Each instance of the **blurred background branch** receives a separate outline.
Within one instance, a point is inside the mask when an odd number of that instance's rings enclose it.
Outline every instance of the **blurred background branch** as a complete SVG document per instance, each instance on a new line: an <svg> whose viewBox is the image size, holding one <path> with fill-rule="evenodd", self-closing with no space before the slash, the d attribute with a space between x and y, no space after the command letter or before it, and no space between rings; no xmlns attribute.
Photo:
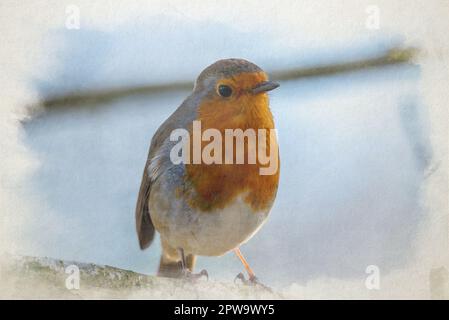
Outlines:
<svg viewBox="0 0 449 320"><path fill-rule="evenodd" d="M417 48L409 47L411 48L393 48L376 57L340 63L307 67L300 67L287 70L275 71L269 72L272 79L279 81L285 81L313 77L326 76L368 69L388 66L398 64L412 63L418 52ZM148 95L166 92L182 90L190 90L193 86L193 81L181 81L172 83L147 85L119 88L115 88L87 91L74 91L71 93L46 97L41 101L40 106L49 109L58 107L79 106L87 104L93 104L98 105L106 103L116 99L134 95Z"/></svg>

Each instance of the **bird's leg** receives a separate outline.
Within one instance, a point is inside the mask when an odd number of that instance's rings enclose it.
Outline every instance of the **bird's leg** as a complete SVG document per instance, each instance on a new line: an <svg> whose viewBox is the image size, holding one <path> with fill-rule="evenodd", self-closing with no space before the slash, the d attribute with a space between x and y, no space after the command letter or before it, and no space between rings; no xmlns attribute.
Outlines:
<svg viewBox="0 0 449 320"><path fill-rule="evenodd" d="M184 250L181 248L178 249L181 259L181 263L182 273L183 277L187 279L194 280L199 279L204 276L208 279L208 274L206 270L204 269L197 273L196 274L192 272L193 270L194 258L196 257L189 255L189 261L187 261Z"/></svg>
<svg viewBox="0 0 449 320"><path fill-rule="evenodd" d="M246 280L243 274L242 273L238 273L240 274L236 277L238 278L245 282L246 281L248 281L252 282L257 280L257 278L255 275L255 274L244 257L239 248L235 248L234 251L235 253L242 263L248 274L249 278L250 279Z"/></svg>
<svg viewBox="0 0 449 320"><path fill-rule="evenodd" d="M239 273L236 277L234 281L238 279L244 284L249 285L258 285L266 289L270 289L268 287L259 282L259 281L254 272L251 268L238 247L234 249L234 253L235 253L242 263L248 274L248 279L246 279L243 273Z"/></svg>

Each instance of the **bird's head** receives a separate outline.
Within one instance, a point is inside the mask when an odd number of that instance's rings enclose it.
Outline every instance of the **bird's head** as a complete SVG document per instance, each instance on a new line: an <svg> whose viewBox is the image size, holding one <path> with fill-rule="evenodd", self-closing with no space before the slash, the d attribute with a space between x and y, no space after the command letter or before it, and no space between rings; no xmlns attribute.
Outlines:
<svg viewBox="0 0 449 320"><path fill-rule="evenodd" d="M204 117L212 116L218 119L236 121L248 119L249 115L262 114L265 112L269 112L267 92L277 88L279 84L269 80L267 74L260 68L256 65L248 61L241 59L224 59L216 62L205 69L201 73L198 77L195 84L194 93L202 97L199 107L200 114Z"/></svg>

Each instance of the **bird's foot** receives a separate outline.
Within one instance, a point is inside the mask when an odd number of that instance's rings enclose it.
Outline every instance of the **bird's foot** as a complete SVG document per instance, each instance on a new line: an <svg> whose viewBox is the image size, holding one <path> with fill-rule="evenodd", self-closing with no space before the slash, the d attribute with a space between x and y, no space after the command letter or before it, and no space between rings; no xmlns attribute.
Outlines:
<svg viewBox="0 0 449 320"><path fill-rule="evenodd" d="M187 269L183 271L183 278L190 281L196 281L204 277L205 277L207 281L209 278L207 270L204 269L202 270L198 273L193 273L189 270Z"/></svg>
<svg viewBox="0 0 449 320"><path fill-rule="evenodd" d="M238 283L239 281L243 284L248 286L252 286L262 288L271 292L272 291L271 288L270 288L259 281L257 277L255 275L251 275L247 280L243 273L240 273L235 277L234 282L234 283Z"/></svg>

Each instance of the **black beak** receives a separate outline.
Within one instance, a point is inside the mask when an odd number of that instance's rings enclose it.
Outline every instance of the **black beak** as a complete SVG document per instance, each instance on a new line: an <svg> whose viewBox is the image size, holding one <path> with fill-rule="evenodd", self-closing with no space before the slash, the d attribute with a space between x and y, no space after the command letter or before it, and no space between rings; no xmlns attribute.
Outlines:
<svg viewBox="0 0 449 320"><path fill-rule="evenodd" d="M280 86L278 83L271 81L267 81L260 83L251 90L253 94L259 94L257 93L267 92L275 89L279 87Z"/></svg>

